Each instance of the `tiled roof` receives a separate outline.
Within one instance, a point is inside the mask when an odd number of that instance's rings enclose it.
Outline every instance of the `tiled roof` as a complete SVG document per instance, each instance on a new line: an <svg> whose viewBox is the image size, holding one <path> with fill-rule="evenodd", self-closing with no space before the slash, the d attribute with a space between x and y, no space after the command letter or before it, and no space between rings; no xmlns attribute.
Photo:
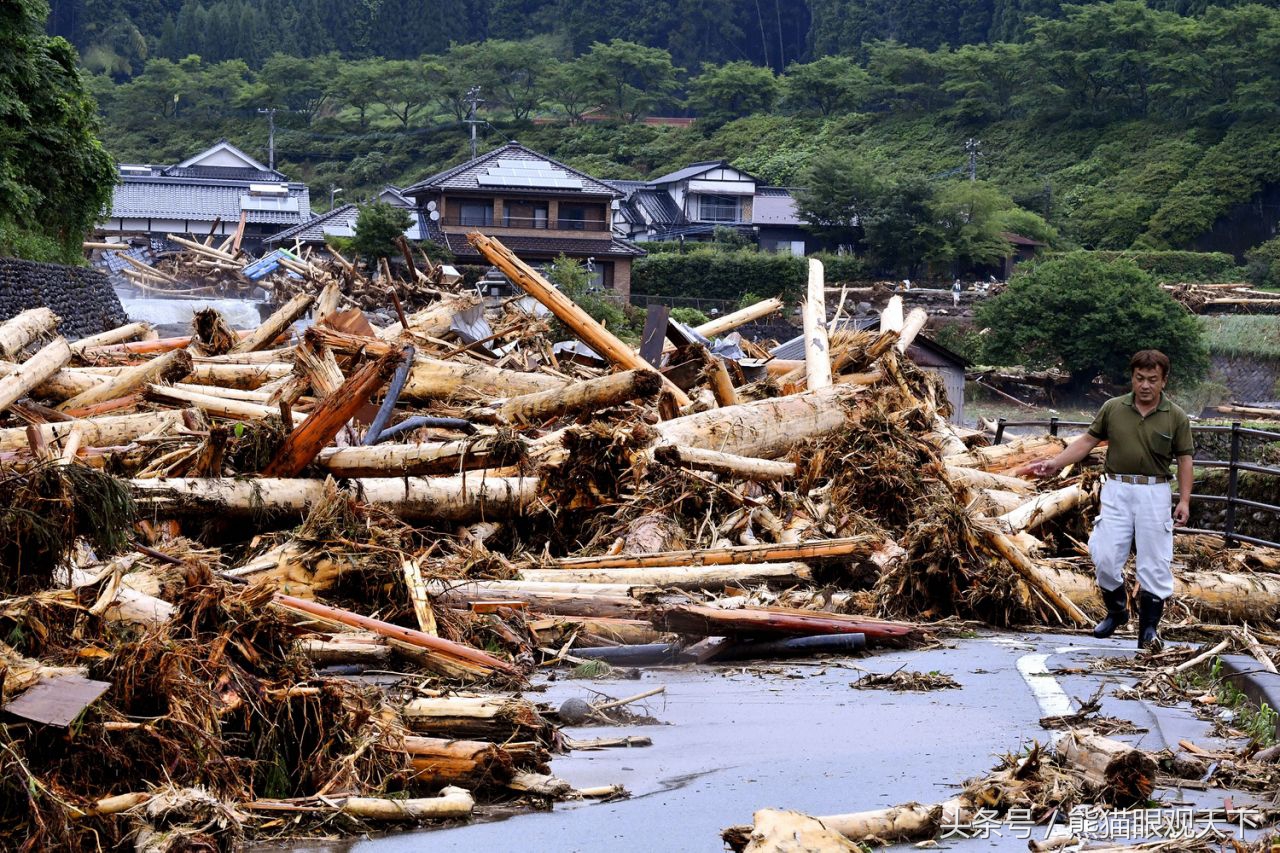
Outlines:
<svg viewBox="0 0 1280 853"><path fill-rule="evenodd" d="M353 236L358 215L358 206L352 203L337 207L326 213L272 235L264 239L264 243L272 245L290 243L296 240L305 243L323 243L326 235L335 236ZM404 235L411 240L420 240L418 217L414 217L413 223Z"/></svg>
<svg viewBox="0 0 1280 853"><path fill-rule="evenodd" d="M113 200L105 218L143 218L212 221L220 216L224 222L237 223L241 213L241 196L248 194L248 182L224 182L182 178L158 177L126 177L114 189ZM297 200L297 211L248 209L246 221L250 223L278 224L284 226L299 224L310 218L309 191L305 184L288 184L289 197Z"/></svg>
<svg viewBox="0 0 1280 853"><path fill-rule="evenodd" d="M633 257L645 254L643 249L631 242L615 237L607 242L601 239L536 237L504 234L499 238L504 245L518 256L531 255L557 255L562 253L570 256ZM468 242L465 234L445 233L439 237L457 257L479 256L479 252Z"/></svg>
<svg viewBox="0 0 1280 853"><path fill-rule="evenodd" d="M544 161L582 180L582 189L533 188L526 186L511 187L527 193L559 195L604 195L616 197L622 193L607 184L547 156L531 150L515 142L511 142L465 163L435 174L401 191L406 195L415 195L433 190L458 190L491 191L499 188L491 184L481 185L477 178L482 175L487 175L498 159L508 160Z"/></svg>
<svg viewBox="0 0 1280 853"><path fill-rule="evenodd" d="M209 179L216 180L232 180L252 182L281 182L285 177L277 171L223 166L171 166L162 170L161 174L168 177Z"/></svg>
<svg viewBox="0 0 1280 853"><path fill-rule="evenodd" d="M649 184L658 184L678 182L698 175L715 168L729 167L728 160L714 160L695 163L676 171L650 180Z"/></svg>
<svg viewBox="0 0 1280 853"><path fill-rule="evenodd" d="M752 210L752 222L756 224L777 225L803 225L804 221L800 216L794 199L789 189L777 187L758 187Z"/></svg>

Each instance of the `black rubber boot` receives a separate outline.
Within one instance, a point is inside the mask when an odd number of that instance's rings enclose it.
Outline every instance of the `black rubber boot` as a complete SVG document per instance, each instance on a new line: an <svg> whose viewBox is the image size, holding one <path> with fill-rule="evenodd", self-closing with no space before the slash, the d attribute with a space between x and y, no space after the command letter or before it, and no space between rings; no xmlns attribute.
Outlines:
<svg viewBox="0 0 1280 853"><path fill-rule="evenodd" d="M1140 593L1138 606L1139 622L1139 634L1138 645L1139 649L1155 652L1160 651L1163 647L1163 643L1157 632L1158 626L1162 616L1165 600L1145 591Z"/></svg>
<svg viewBox="0 0 1280 853"><path fill-rule="evenodd" d="M1107 615L1093 628L1093 637L1101 639L1110 637L1116 629L1124 626L1129 621L1129 613L1127 605L1127 592L1123 584L1116 589L1108 591L1099 587L1107 609Z"/></svg>

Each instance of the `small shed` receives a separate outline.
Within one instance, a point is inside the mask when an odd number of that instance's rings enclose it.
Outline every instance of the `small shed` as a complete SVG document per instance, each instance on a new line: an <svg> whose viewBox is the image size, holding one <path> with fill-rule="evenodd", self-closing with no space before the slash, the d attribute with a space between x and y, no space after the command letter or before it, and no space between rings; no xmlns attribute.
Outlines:
<svg viewBox="0 0 1280 853"><path fill-rule="evenodd" d="M919 367L939 374L942 378L947 397L953 409L950 421L956 424L964 424L964 412L965 369L971 364L968 359L948 349L922 333L917 336L906 352L907 357ZM798 336L772 349L769 353L776 358L801 360L805 358L804 341L803 336ZM860 331L879 330L879 316L844 318L828 327L833 331L838 328L850 328Z"/></svg>

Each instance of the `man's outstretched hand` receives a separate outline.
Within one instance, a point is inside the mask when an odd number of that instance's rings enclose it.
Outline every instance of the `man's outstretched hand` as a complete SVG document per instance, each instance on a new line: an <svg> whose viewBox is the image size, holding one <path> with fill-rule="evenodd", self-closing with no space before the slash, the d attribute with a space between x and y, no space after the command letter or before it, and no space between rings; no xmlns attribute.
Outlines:
<svg viewBox="0 0 1280 853"><path fill-rule="evenodd" d="M1015 476L1027 476L1029 475L1042 478L1051 477L1057 474L1061 469L1050 460L1042 460L1028 463L1015 470Z"/></svg>

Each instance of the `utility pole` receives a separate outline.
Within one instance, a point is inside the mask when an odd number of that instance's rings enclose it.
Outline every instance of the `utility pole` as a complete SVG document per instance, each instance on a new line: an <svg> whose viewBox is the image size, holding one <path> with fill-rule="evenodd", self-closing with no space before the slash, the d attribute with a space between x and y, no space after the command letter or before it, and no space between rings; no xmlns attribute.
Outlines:
<svg viewBox="0 0 1280 853"><path fill-rule="evenodd" d="M477 142L476 127L481 121L476 119L477 106L485 101L479 97L480 91L480 86L471 86L465 99L468 105L468 117L465 122L470 125L470 153L471 159L475 159L477 155Z"/></svg>
<svg viewBox="0 0 1280 853"><path fill-rule="evenodd" d="M271 108L259 108L256 113L268 115L269 124L269 168L274 171L274 117L277 109L273 107Z"/></svg>
<svg viewBox="0 0 1280 853"><path fill-rule="evenodd" d="M970 181L977 181L978 177L978 159L982 154L982 140L976 140L971 135L964 143L964 150L969 152L969 177Z"/></svg>
<svg viewBox="0 0 1280 853"><path fill-rule="evenodd" d="M968 153L968 169L970 181L977 181L977 159L980 155L980 148L981 144L980 140L970 138L965 141L965 149Z"/></svg>

